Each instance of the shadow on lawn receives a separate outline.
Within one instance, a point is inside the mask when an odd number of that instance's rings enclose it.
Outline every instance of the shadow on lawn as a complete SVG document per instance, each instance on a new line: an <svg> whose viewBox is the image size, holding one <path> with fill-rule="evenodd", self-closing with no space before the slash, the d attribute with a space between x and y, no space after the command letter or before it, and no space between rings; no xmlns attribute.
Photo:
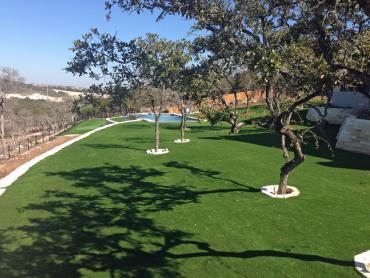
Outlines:
<svg viewBox="0 0 370 278"><path fill-rule="evenodd" d="M211 192L216 193L216 192L220 193L225 192L223 193L230 192L260 192L260 190L256 188L242 184L231 179L225 178L223 178L217 175L223 174L221 172L213 170L207 169L202 169L192 166L187 163L174 161L169 161L171 162L164 163L165 166L179 169L188 170L194 175L201 176L205 176L216 180L225 181L237 186L243 187L243 189L238 188L234 189L221 189L209 191L202 191L205 192Z"/></svg>
<svg viewBox="0 0 370 278"><path fill-rule="evenodd" d="M321 143L318 149L315 148L315 144L311 138L306 145L302 145L303 153L307 155L319 157L330 160L332 161L318 163L322 165L331 167L366 170L370 170L370 161L369 156L345 151L337 149L334 149L334 157L325 143ZM280 137L279 133L269 132L263 129L253 130L254 131L247 130L243 130L242 134L236 135L230 135L207 137L200 137L200 139L215 140L228 140L249 143L276 148L280 148ZM331 143L333 147L336 144L334 135L330 133ZM283 166L283 158L281 164Z"/></svg>
<svg viewBox="0 0 370 278"><path fill-rule="evenodd" d="M136 148L128 145L120 144L84 144L84 146L85 146L96 149L128 149L140 151L144 151L144 149Z"/></svg>
<svg viewBox="0 0 370 278"><path fill-rule="evenodd" d="M122 150L126 149L139 151L143 152L146 150L154 147L154 140L147 140L146 148L140 148L134 147L130 145L122 144L85 144L83 145L94 149L115 149ZM169 142L172 140L161 140L161 147L165 146L165 142ZM127 141L132 142L134 141L134 139L132 141L130 140ZM139 142L142 143L144 142Z"/></svg>
<svg viewBox="0 0 370 278"><path fill-rule="evenodd" d="M159 180L165 173L154 169L145 169L137 167L122 168L111 164L95 168L84 168L72 171L48 173L49 176L56 176L73 182L72 186L46 192L40 202L26 205L20 212L29 217L29 224L0 231L0 277L80 277L84 275L91 276L91 272L103 272L111 277L182 277L178 269L183 259L201 257L251 258L268 256L289 258L307 261L316 261L343 266L352 266L352 262L312 255L270 250L250 250L238 252L231 252L212 249L208 243L191 240L192 234L158 225L153 219L153 213L171 209L175 206L198 202L199 195L215 193L193 191L190 186L164 185L152 182L153 178ZM204 171L187 166L170 163L168 167L181 167L200 174L206 174L208 170ZM181 248L187 245L186 250L194 249L181 254Z"/></svg>
<svg viewBox="0 0 370 278"><path fill-rule="evenodd" d="M155 141L154 135L154 131L153 130L152 136L146 137L131 137L121 138L118 140L131 143L142 143L152 145L154 145ZM160 141L161 145L164 142L171 142L174 140L170 139L161 138Z"/></svg>
<svg viewBox="0 0 370 278"><path fill-rule="evenodd" d="M187 130L186 133L196 133L214 131L223 131L227 132L230 128L226 125L214 126L213 127L209 125L202 125L195 122L188 122L186 126L191 129L189 130ZM180 132L180 123L178 124L165 124L162 126L161 124L161 129L173 130L176 131Z"/></svg>

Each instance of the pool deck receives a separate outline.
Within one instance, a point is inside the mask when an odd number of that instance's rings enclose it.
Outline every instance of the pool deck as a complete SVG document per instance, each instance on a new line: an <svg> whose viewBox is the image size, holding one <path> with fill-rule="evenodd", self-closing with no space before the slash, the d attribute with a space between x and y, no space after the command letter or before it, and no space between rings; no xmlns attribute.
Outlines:
<svg viewBox="0 0 370 278"><path fill-rule="evenodd" d="M182 116L181 114L171 113L161 113L161 115L167 115L176 116L181 118ZM127 116L133 115L131 116L138 115L151 115L154 113L135 113L133 114L128 114ZM147 122L151 122L152 123L156 121L152 119L143 118L139 118L142 120ZM190 120L196 121L200 120L199 119L195 117L187 116L186 118ZM179 122L174 120L175 121L164 121L167 122ZM123 115L122 117L124 117Z"/></svg>
<svg viewBox="0 0 370 278"><path fill-rule="evenodd" d="M199 119L195 117L187 116L186 117L186 118L198 121ZM182 117L182 115L181 114L171 113L169 114L172 115Z"/></svg>

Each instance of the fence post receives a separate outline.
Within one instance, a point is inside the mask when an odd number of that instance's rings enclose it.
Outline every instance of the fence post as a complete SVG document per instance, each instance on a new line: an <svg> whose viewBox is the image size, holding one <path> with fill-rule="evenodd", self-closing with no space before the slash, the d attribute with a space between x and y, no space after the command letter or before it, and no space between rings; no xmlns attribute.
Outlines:
<svg viewBox="0 0 370 278"><path fill-rule="evenodd" d="M20 145L20 140L18 143L18 150L19 156L21 152Z"/></svg>
<svg viewBox="0 0 370 278"><path fill-rule="evenodd" d="M46 142L45 141L44 134L43 131L41 137L42 135L42 143Z"/></svg>
<svg viewBox="0 0 370 278"><path fill-rule="evenodd" d="M36 147L38 145L37 134L35 137L36 143Z"/></svg>
<svg viewBox="0 0 370 278"><path fill-rule="evenodd" d="M27 141L27 148L29 151L30 147L30 139L28 136Z"/></svg>

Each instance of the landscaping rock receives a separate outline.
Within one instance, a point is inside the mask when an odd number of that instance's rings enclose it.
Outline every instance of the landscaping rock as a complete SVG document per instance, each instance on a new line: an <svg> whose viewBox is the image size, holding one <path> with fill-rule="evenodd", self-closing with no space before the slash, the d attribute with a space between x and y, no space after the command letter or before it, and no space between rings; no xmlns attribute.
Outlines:
<svg viewBox="0 0 370 278"><path fill-rule="evenodd" d="M177 139L173 141L176 143L186 143L190 142L190 139L186 139L180 140L182 139Z"/></svg>
<svg viewBox="0 0 370 278"><path fill-rule="evenodd" d="M155 149L152 149L146 150L146 153L152 155L160 155L169 153L169 152L168 148L164 148L166 149L158 149L158 151L155 151Z"/></svg>
<svg viewBox="0 0 370 278"><path fill-rule="evenodd" d="M295 187L289 186L287 186L287 190L288 188L290 192L285 194L277 194L278 186L278 185L269 185L261 188L261 193L272 198L283 199L294 197L298 196L300 194L299 190Z"/></svg>
<svg viewBox="0 0 370 278"><path fill-rule="evenodd" d="M365 277L370 278L370 250L367 251L357 255L354 257L355 267L356 270Z"/></svg>

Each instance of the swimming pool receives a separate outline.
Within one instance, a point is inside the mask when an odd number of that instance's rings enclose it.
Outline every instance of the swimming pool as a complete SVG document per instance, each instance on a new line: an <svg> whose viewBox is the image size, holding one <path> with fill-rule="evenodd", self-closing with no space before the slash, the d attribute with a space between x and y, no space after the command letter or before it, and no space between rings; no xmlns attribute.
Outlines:
<svg viewBox="0 0 370 278"><path fill-rule="evenodd" d="M180 122L181 120L181 116L174 114L162 113L160 117L160 122ZM132 114L130 115L125 117L125 119L143 119L145 120L154 121L154 114L150 113L146 114ZM192 122L196 121L196 118L188 117L187 116L187 121L192 121Z"/></svg>

